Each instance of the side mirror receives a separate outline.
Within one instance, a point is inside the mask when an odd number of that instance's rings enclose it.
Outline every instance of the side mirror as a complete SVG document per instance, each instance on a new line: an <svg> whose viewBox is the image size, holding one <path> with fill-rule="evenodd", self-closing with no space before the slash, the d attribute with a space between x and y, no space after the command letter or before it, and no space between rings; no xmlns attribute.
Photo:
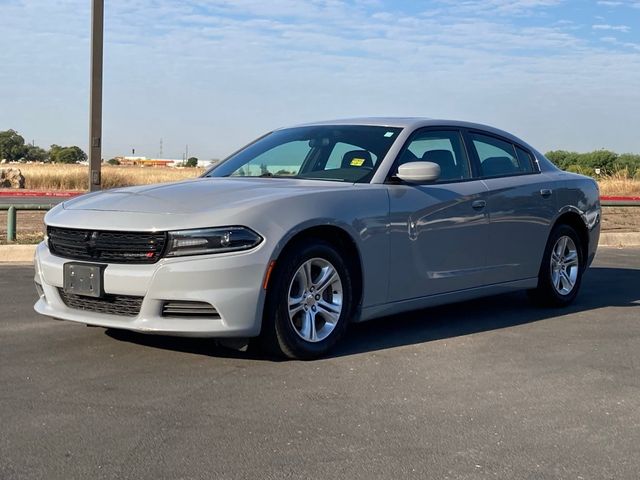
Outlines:
<svg viewBox="0 0 640 480"><path fill-rule="evenodd" d="M441 171L440 167L437 163L424 161L414 161L416 162L411 162L400 165L396 176L402 180L411 183L417 183L434 182L440 177Z"/></svg>

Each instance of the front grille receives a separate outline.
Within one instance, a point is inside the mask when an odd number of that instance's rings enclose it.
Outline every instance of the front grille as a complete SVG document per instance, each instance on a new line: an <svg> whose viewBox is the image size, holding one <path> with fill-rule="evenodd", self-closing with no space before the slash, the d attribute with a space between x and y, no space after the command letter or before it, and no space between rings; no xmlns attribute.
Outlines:
<svg viewBox="0 0 640 480"><path fill-rule="evenodd" d="M49 248L54 255L71 259L96 261L110 263L148 264L157 262L162 255L166 242L166 232L130 232L91 230L48 227L47 231Z"/></svg>
<svg viewBox="0 0 640 480"><path fill-rule="evenodd" d="M138 315L144 298L140 296L114 295L107 295L103 298L97 298L65 293L62 289L58 289L61 298L63 302L68 308L97 313L133 317Z"/></svg>
<svg viewBox="0 0 640 480"><path fill-rule="evenodd" d="M209 303L197 301L167 301L163 303L162 314L163 316L184 317L194 316L220 318L220 316L216 309L211 305Z"/></svg>

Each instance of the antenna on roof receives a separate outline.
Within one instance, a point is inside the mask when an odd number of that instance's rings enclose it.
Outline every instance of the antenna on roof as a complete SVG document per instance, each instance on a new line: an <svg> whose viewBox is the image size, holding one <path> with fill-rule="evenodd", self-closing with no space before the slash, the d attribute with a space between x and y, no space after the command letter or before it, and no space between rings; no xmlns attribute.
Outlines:
<svg viewBox="0 0 640 480"><path fill-rule="evenodd" d="M159 153L158 158L163 158L163 140L161 136L159 144Z"/></svg>

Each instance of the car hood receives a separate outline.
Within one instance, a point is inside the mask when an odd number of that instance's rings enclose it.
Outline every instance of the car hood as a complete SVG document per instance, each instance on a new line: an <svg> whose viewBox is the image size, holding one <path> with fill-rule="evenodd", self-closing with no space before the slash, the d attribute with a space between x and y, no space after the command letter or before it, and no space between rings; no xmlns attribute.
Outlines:
<svg viewBox="0 0 640 480"><path fill-rule="evenodd" d="M311 191L343 189L354 186L349 183L277 178L202 178L174 183L122 188L103 191L80 196L63 203L64 210L125 212L170 215L179 215L200 213L220 209L240 209L244 206L248 208L254 205L285 197L294 197Z"/></svg>

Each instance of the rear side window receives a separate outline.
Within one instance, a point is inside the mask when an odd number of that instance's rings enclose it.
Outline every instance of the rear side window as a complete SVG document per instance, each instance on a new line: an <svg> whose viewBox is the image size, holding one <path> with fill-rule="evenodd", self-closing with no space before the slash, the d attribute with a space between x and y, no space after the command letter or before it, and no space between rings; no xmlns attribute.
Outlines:
<svg viewBox="0 0 640 480"><path fill-rule="evenodd" d="M526 173L531 173L534 171L532 162L529 154L524 150L506 141L490 136L474 133L469 133L480 162L482 175L483 177L493 177L515 175Z"/></svg>
<svg viewBox="0 0 640 480"><path fill-rule="evenodd" d="M516 151L517 157L519 161L520 167L523 172L530 173L535 171L534 162L531 154L525 150L517 146L516 147Z"/></svg>
<svg viewBox="0 0 640 480"><path fill-rule="evenodd" d="M469 164L463 147L460 133L456 131L425 130L414 134L398 161L398 166L413 161L427 161L436 163L440 166L441 174L438 182L446 182L466 179L470 177Z"/></svg>

